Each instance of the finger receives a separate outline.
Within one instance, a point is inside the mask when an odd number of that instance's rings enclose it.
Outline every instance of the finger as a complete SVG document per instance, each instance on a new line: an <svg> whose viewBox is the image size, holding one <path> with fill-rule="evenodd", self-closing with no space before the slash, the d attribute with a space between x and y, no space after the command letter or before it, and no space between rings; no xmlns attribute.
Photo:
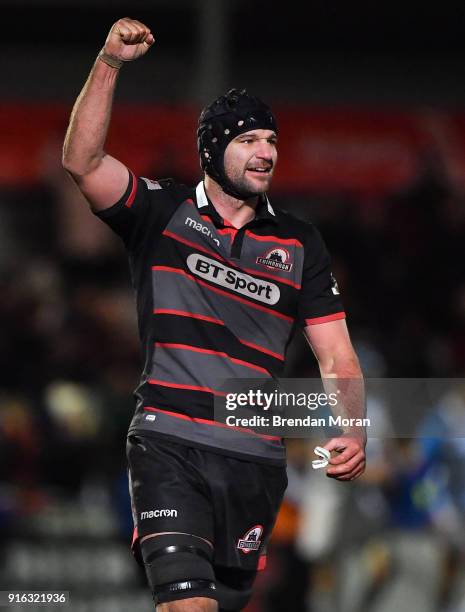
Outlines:
<svg viewBox="0 0 465 612"><path fill-rule="evenodd" d="M347 441L341 438L332 438L322 447L324 448L331 452L331 451L336 450L339 448L347 446L346 445Z"/></svg>
<svg viewBox="0 0 465 612"><path fill-rule="evenodd" d="M353 440L346 438L331 438L324 446L324 448L331 452L334 451L341 452L351 444Z"/></svg>
<svg viewBox="0 0 465 612"><path fill-rule="evenodd" d="M355 480L362 476L365 470L365 468L364 468L360 470L349 480Z"/></svg>
<svg viewBox="0 0 465 612"><path fill-rule="evenodd" d="M360 477L363 473L365 468L364 466L363 468L361 468L352 472L352 473L347 475L343 477L343 481L353 481Z"/></svg>
<svg viewBox="0 0 465 612"><path fill-rule="evenodd" d="M339 481L348 481L353 480L357 478L364 472L365 468L365 461L363 463L352 470L344 473L338 474L327 474L328 477L335 479Z"/></svg>
<svg viewBox="0 0 465 612"><path fill-rule="evenodd" d="M145 41L147 37L150 33L150 29L138 20L131 20L131 27L133 31L137 33L137 42L141 42Z"/></svg>
<svg viewBox="0 0 465 612"><path fill-rule="evenodd" d="M131 33L129 28L123 23L119 22L117 22L113 28L111 32L117 35L124 41L125 41L129 38L130 34Z"/></svg>
<svg viewBox="0 0 465 612"><path fill-rule="evenodd" d="M338 481L346 482L354 480L357 474L358 474L358 470L357 472L350 472L349 474L337 475L327 475L329 479L330 478L334 479Z"/></svg>
<svg viewBox="0 0 465 612"><path fill-rule="evenodd" d="M152 46L154 44L155 40L154 36L149 32L146 38L143 42L148 46Z"/></svg>
<svg viewBox="0 0 465 612"><path fill-rule="evenodd" d="M134 41L134 43L145 43L150 33L147 29L138 29L137 35Z"/></svg>
<svg viewBox="0 0 465 612"><path fill-rule="evenodd" d="M131 29L136 20L134 20L128 17L126 17L119 19L117 22L118 25L121 25L126 28Z"/></svg>
<svg viewBox="0 0 465 612"><path fill-rule="evenodd" d="M130 30L130 36L128 40L126 41L130 44L138 44L141 40L142 38L140 30L132 24L131 23Z"/></svg>
<svg viewBox="0 0 465 612"><path fill-rule="evenodd" d="M141 42L147 45L147 46L151 46L151 44L153 44L153 37L150 32L151 31L148 31L144 33L141 38ZM146 42L149 40L152 40L152 43Z"/></svg>
<svg viewBox="0 0 465 612"><path fill-rule="evenodd" d="M356 440L348 438L333 438L323 447L329 451L337 451L339 454L331 458L330 463L333 465L341 464L348 460L361 450L361 444Z"/></svg>
<svg viewBox="0 0 465 612"><path fill-rule="evenodd" d="M118 33L121 39L124 43L124 44L129 45L134 44L135 41L136 43L136 34L131 28L123 26L118 26L116 33Z"/></svg>
<svg viewBox="0 0 465 612"><path fill-rule="evenodd" d="M342 474L355 469L364 461L364 457L361 453L357 453L357 454L344 464L334 467L330 467L327 469L327 473L333 475Z"/></svg>
<svg viewBox="0 0 465 612"><path fill-rule="evenodd" d="M137 20L131 20L132 23L141 30L149 32L150 30L146 25L141 22Z"/></svg>
<svg viewBox="0 0 465 612"><path fill-rule="evenodd" d="M352 465L346 465L342 466L336 470L327 470L327 476L337 478L342 477L346 477L354 475L358 470L365 466L363 461Z"/></svg>
<svg viewBox="0 0 465 612"><path fill-rule="evenodd" d="M343 452L335 456L331 457L330 462L328 462L332 465L340 465L349 461L353 459L357 455L362 452L359 447L355 447L349 446L351 447L346 448Z"/></svg>
<svg viewBox="0 0 465 612"><path fill-rule="evenodd" d="M117 28L120 32L123 40L126 44L137 44L142 38L142 32L145 32L146 28L137 26L135 21L128 18L124 18L124 19L117 22Z"/></svg>
<svg viewBox="0 0 465 612"><path fill-rule="evenodd" d="M365 454L359 453L349 461L344 464L336 466L329 466L327 471L329 471L336 474L340 474L346 472L351 471L355 469L360 465L365 464Z"/></svg>

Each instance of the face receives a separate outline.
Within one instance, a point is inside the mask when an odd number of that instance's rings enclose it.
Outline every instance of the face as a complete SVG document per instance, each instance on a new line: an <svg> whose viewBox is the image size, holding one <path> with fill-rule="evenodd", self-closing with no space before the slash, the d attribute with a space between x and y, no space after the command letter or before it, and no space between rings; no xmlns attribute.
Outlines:
<svg viewBox="0 0 465 612"><path fill-rule="evenodd" d="M228 144L224 156L224 167L226 175L237 189L258 195L265 192L269 189L277 158L277 137L274 131L263 129L257 129L239 135Z"/></svg>

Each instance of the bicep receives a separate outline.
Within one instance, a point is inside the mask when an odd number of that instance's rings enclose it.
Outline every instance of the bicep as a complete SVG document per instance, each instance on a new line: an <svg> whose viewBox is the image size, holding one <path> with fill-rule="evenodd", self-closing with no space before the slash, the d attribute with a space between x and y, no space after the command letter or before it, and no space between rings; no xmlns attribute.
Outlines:
<svg viewBox="0 0 465 612"><path fill-rule="evenodd" d="M128 186L128 168L122 163L108 154L105 154L95 169L84 175L71 175L81 191L88 201L92 210L96 212L102 211L110 207L122 197Z"/></svg>

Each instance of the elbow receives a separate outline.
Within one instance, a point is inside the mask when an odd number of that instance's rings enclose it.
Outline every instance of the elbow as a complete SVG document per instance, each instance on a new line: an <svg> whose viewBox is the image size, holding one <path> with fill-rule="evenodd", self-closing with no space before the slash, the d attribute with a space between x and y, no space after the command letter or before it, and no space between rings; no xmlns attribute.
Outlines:
<svg viewBox="0 0 465 612"><path fill-rule="evenodd" d="M76 170L74 166L70 161L63 158L62 161L62 166L64 170L74 178L77 178L77 174Z"/></svg>
<svg viewBox="0 0 465 612"><path fill-rule="evenodd" d="M66 172L68 172L73 178L77 178L85 174L84 169L81 164L79 165L72 155L64 149L62 156L62 166Z"/></svg>
<svg viewBox="0 0 465 612"><path fill-rule="evenodd" d="M67 137L63 145L62 154L61 162L62 160L62 166L68 173L73 174L75 169L76 163L75 155L73 155L72 150L69 143Z"/></svg>
<svg viewBox="0 0 465 612"><path fill-rule="evenodd" d="M70 174L73 179L78 182L96 169L100 162L101 161L96 159L88 160L78 160L64 150L62 157L62 166L66 172Z"/></svg>
<svg viewBox="0 0 465 612"><path fill-rule="evenodd" d="M63 145L62 156L62 167L71 175L74 180L78 181L93 172L100 164L105 156L105 152L101 150L93 151L84 146L79 145L75 142L66 138Z"/></svg>

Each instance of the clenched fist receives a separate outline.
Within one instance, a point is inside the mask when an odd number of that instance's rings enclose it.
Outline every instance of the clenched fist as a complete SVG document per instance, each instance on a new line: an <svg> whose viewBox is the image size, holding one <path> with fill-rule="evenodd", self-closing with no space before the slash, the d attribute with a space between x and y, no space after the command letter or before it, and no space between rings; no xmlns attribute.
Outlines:
<svg viewBox="0 0 465 612"><path fill-rule="evenodd" d="M154 42L154 38L149 28L140 22L129 18L121 18L112 27L109 33L102 51L108 56L120 61L132 61L145 54Z"/></svg>

